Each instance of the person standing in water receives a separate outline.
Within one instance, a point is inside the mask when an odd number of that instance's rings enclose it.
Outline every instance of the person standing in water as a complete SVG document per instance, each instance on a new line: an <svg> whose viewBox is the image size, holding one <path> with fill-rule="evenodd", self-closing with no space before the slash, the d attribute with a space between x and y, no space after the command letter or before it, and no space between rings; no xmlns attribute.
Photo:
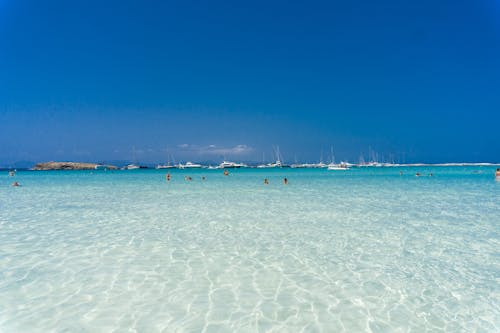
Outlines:
<svg viewBox="0 0 500 333"><path fill-rule="evenodd" d="M288 185L288 179L285 177L283 180L284 185Z"/></svg>
<svg viewBox="0 0 500 333"><path fill-rule="evenodd" d="M170 173L168 172L166 175L166 180L167 182L170 181L171 177Z"/></svg>
<svg viewBox="0 0 500 333"><path fill-rule="evenodd" d="M264 180L264 184L267 184L265 185L269 184L269 181L266 177Z"/></svg>
<svg viewBox="0 0 500 333"><path fill-rule="evenodd" d="M499 180L500 180L500 168L497 168L495 174L496 179Z"/></svg>

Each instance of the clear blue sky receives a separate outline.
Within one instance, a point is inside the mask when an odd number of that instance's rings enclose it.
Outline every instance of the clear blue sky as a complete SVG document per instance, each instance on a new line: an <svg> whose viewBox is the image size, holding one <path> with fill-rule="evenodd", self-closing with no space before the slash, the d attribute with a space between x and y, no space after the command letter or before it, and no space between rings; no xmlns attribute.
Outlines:
<svg viewBox="0 0 500 333"><path fill-rule="evenodd" d="M140 162L164 161L166 146L179 159L200 160L262 160L262 153L270 160L273 145L279 145L286 160L319 160L322 149L326 161L332 145L337 159L358 160L360 152L367 156L369 146L381 156L393 154L398 160L432 162L459 161L500 161L500 0L340 1L76 1L0 0L0 165L26 160L83 160L94 161L131 159L134 145Z"/></svg>

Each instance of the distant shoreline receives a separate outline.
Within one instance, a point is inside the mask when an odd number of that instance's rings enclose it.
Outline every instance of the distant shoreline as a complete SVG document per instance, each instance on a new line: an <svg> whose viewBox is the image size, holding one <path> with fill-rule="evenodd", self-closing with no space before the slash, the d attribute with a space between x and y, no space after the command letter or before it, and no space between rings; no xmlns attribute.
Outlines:
<svg viewBox="0 0 500 333"><path fill-rule="evenodd" d="M122 168L113 165L85 162L56 162L52 161L50 162L37 163L34 167L28 168L0 167L0 170L9 170L38 171L78 170L98 170L102 169L111 170L118 170ZM448 167L471 166L500 166L500 163L480 162L476 163L466 162L458 162L456 163L417 163L395 164L389 163L367 164L352 164L351 167L356 168L382 168L405 167ZM300 169L318 169L314 167L298 167L288 166L285 168ZM141 166L141 169L155 169L155 166ZM244 167L245 168L257 168L257 164ZM207 169L209 166L204 166L200 169Z"/></svg>

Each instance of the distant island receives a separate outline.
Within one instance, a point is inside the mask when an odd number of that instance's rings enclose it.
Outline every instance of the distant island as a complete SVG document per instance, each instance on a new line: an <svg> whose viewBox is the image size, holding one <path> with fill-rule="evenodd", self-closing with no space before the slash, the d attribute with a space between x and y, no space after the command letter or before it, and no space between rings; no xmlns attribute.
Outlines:
<svg viewBox="0 0 500 333"><path fill-rule="evenodd" d="M84 170L107 169L114 170L119 169L115 166L109 165L104 165L92 163L68 162L56 162L53 161L49 162L39 163L34 166L33 170Z"/></svg>

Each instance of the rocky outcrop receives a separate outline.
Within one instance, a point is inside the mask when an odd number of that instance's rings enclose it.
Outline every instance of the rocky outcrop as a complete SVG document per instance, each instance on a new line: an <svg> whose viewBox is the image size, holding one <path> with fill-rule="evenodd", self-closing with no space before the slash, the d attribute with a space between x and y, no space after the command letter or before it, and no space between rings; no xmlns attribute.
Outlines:
<svg viewBox="0 0 500 333"><path fill-rule="evenodd" d="M95 164L96 163L90 163L68 162L56 162L50 161L52 162L48 162L40 163L36 164L33 170L91 170L103 168L109 169L113 170L118 168L116 166Z"/></svg>

